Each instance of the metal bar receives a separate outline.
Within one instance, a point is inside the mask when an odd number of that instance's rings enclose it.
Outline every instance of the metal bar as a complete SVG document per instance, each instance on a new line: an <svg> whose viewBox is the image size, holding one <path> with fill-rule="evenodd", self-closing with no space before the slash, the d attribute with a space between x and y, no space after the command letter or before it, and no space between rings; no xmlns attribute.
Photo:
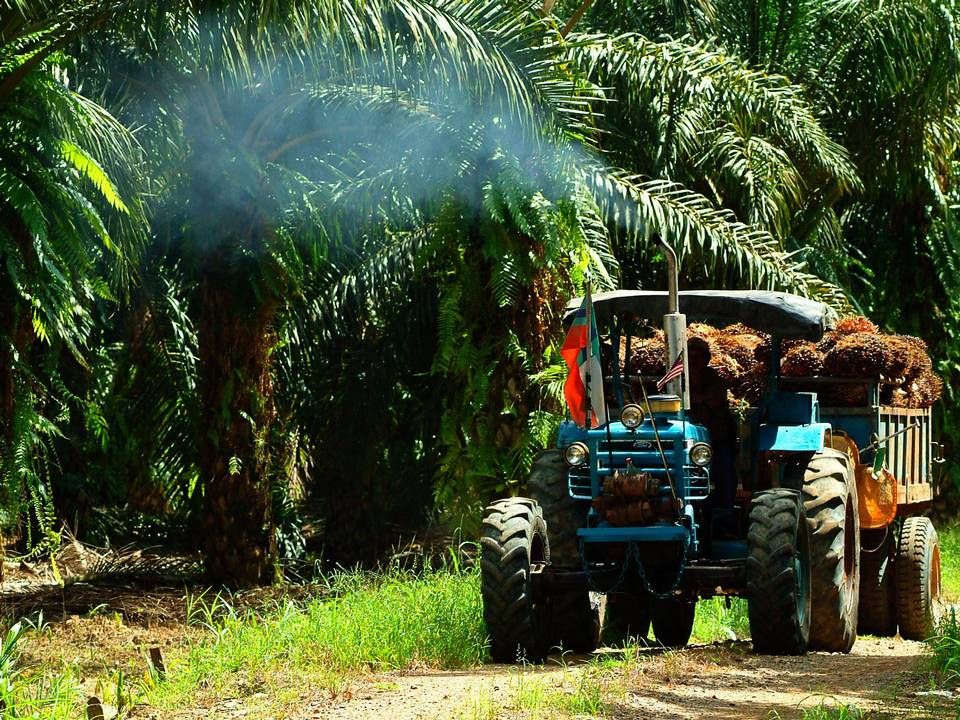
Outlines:
<svg viewBox="0 0 960 720"><path fill-rule="evenodd" d="M882 438L876 440L861 450L861 453L877 449L881 445L900 435L910 430L916 429L921 427L920 423L914 422Z"/></svg>

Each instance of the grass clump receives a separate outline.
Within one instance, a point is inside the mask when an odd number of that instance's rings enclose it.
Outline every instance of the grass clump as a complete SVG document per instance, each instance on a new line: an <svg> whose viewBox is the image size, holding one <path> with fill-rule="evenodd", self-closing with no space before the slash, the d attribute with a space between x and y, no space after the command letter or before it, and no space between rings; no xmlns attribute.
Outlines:
<svg viewBox="0 0 960 720"><path fill-rule="evenodd" d="M941 549L941 572L942 594L945 601L952 602L960 602L960 526L955 525L938 529L938 533Z"/></svg>
<svg viewBox="0 0 960 720"><path fill-rule="evenodd" d="M728 640L749 639L749 624L746 599L735 598L714 597L700 600L697 604L692 636L693 640L706 643Z"/></svg>
<svg viewBox="0 0 960 720"><path fill-rule="evenodd" d="M267 611L238 613L222 598L191 603L189 620L206 628L208 636L168 663L166 679L153 678L147 685L143 700L159 708L173 708L187 702L243 697L262 693L284 704L296 703L300 693L320 686L334 696L340 693L351 675L368 671L398 670L415 666L449 668L471 666L482 662L486 653L486 639L476 570L447 569L416 572L393 571L379 576L356 572L337 574L325 579L332 596L303 604L285 601Z"/></svg>
<svg viewBox="0 0 960 720"><path fill-rule="evenodd" d="M863 720L866 716L862 710L855 706L840 703L832 705L822 701L819 705L802 709L802 720Z"/></svg>
<svg viewBox="0 0 960 720"><path fill-rule="evenodd" d="M957 618L956 611L951 609L942 619L933 638L928 641L932 651L931 663L933 670L943 685L957 685L960 681L960 622Z"/></svg>
<svg viewBox="0 0 960 720"><path fill-rule="evenodd" d="M479 693L463 707L457 716L458 720L497 720L503 717L521 717L527 720L584 717L605 717L607 709L607 699L612 691L609 680L604 678L599 663L592 663L585 667L566 667L560 675L540 675L538 671L521 666L512 677L506 698L498 699L489 691Z"/></svg>
<svg viewBox="0 0 960 720"><path fill-rule="evenodd" d="M824 698L818 705L801 708L800 720L865 720L875 716L871 713L866 713L854 705L833 702L829 702ZM772 710L769 714L770 720L782 720L782 717L778 711Z"/></svg>
<svg viewBox="0 0 960 720"><path fill-rule="evenodd" d="M77 707L81 697L78 674L69 670L27 672L19 663L23 648L31 630L43 631L42 616L36 624L20 621L9 628L0 643L0 708L3 718L47 718L51 720L64 720L75 717Z"/></svg>

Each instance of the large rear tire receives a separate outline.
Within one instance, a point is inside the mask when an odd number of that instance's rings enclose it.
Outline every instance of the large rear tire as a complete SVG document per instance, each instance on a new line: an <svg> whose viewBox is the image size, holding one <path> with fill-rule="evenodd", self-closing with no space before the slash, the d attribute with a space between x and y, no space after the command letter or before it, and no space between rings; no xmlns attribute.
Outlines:
<svg viewBox="0 0 960 720"><path fill-rule="evenodd" d="M527 486L529 495L540 507L550 534L551 566L578 569L582 568L577 529L585 526L590 502L573 500L569 495L568 478L568 467L562 457L561 451L556 448L539 453L533 463Z"/></svg>
<svg viewBox="0 0 960 720"><path fill-rule="evenodd" d="M900 533L895 562L896 614L902 638L914 640L925 640L933 636L941 614L940 597L941 583L940 550L938 535L930 519L925 517L909 517L904 520Z"/></svg>
<svg viewBox="0 0 960 720"><path fill-rule="evenodd" d="M684 648L688 643L692 632L695 616L696 601L681 597L672 597L664 599L652 599L650 605L650 611L654 635L658 643L664 647L672 649Z"/></svg>
<svg viewBox="0 0 960 720"><path fill-rule="evenodd" d="M530 499L513 498L495 502L486 508L481 537L481 592L484 609L484 617L490 638L490 653L493 661L506 663L522 661L541 662L549 650L548 607L533 596L532 573L549 561L550 553L546 527L539 506Z"/></svg>
<svg viewBox="0 0 960 720"><path fill-rule="evenodd" d="M888 527L881 530L861 530L862 537L859 600L858 634L870 634L882 637L890 637L896 634L897 626L894 608L894 528Z"/></svg>
<svg viewBox="0 0 960 720"><path fill-rule="evenodd" d="M849 653L857 637L860 571L860 530L855 477L847 455L832 449L826 449L812 457L805 470L802 488L805 512L810 532L812 616L810 639L810 649Z"/></svg>
<svg viewBox="0 0 960 720"><path fill-rule="evenodd" d="M764 654L802 654L806 652L809 640L811 613L809 539L809 530L805 521L799 492L782 488L755 493L752 502L748 534L747 580L748 592L748 616L755 651Z"/></svg>

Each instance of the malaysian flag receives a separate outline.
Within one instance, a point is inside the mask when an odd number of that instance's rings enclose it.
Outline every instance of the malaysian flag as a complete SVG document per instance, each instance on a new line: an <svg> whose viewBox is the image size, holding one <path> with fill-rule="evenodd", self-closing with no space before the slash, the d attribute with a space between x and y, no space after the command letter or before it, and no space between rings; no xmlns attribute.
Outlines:
<svg viewBox="0 0 960 720"><path fill-rule="evenodd" d="M682 349L676 360L666 373L656 384L658 391L663 391L666 384L682 375L684 370L683 352Z"/></svg>

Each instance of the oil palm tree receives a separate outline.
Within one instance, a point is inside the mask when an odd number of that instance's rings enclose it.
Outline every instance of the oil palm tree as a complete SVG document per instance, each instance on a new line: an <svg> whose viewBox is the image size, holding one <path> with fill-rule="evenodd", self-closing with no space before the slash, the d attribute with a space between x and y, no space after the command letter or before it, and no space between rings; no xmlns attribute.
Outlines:
<svg viewBox="0 0 960 720"><path fill-rule="evenodd" d="M509 380L544 363L544 340L557 325L559 304L588 266L615 281L611 239L641 248L654 232L690 249L700 261L757 283L814 293L831 291L792 260L776 236L739 218L693 186L685 187L668 166L616 169L626 155L609 144L605 111L625 98L605 97L597 58L610 58L623 47L599 37L562 38L536 7L493 3L408 0L401 2L149 3L113 26L100 64L101 84L123 118L145 127L144 140L156 148L159 206L154 225L160 235L175 237L197 289L199 469L205 504L203 541L212 573L217 580L246 584L270 580L274 553L269 489L277 464L271 441L277 417L275 358L292 350L326 380L304 388L307 411L330 422L310 424L331 447L350 446L340 416L357 406L359 369L323 374L315 364L343 368L363 356L342 335L398 340L386 303L403 301L407 283L424 283L435 291L437 350L431 372L444 379L441 427L427 433L443 452L441 499L457 498L460 489L513 477L524 458L510 451L536 404ZM748 116L745 104L773 96L757 113L770 125L808 122L803 130L818 130L780 81L765 84L754 77L751 92L717 91L731 115ZM775 140L823 176L844 176L844 157L819 137L796 148L785 134ZM341 520L350 515L354 476L332 484ZM724 89L732 73L724 62L700 74ZM289 308L305 310L316 325L299 323ZM330 381L340 379L338 403L330 404ZM652 92L633 105L651 112ZM287 341L291 326L300 332L296 349ZM295 370L283 374L286 383L302 374ZM341 460L331 471L355 466Z"/></svg>
<svg viewBox="0 0 960 720"><path fill-rule="evenodd" d="M24 508L33 508L33 517L24 528L53 532L48 482L54 459L50 454L51 441L60 434L70 414L84 414L84 402L64 383L62 367L87 368L86 346L92 323L91 308L99 301L112 302L121 293L144 240L145 221L136 168L140 150L132 135L102 107L72 89L75 65L61 50L82 25L100 20L102 10L61 4L58 14L40 4L15 2L0 8L0 183L0 459L2 493L0 527L9 528L17 523Z"/></svg>

